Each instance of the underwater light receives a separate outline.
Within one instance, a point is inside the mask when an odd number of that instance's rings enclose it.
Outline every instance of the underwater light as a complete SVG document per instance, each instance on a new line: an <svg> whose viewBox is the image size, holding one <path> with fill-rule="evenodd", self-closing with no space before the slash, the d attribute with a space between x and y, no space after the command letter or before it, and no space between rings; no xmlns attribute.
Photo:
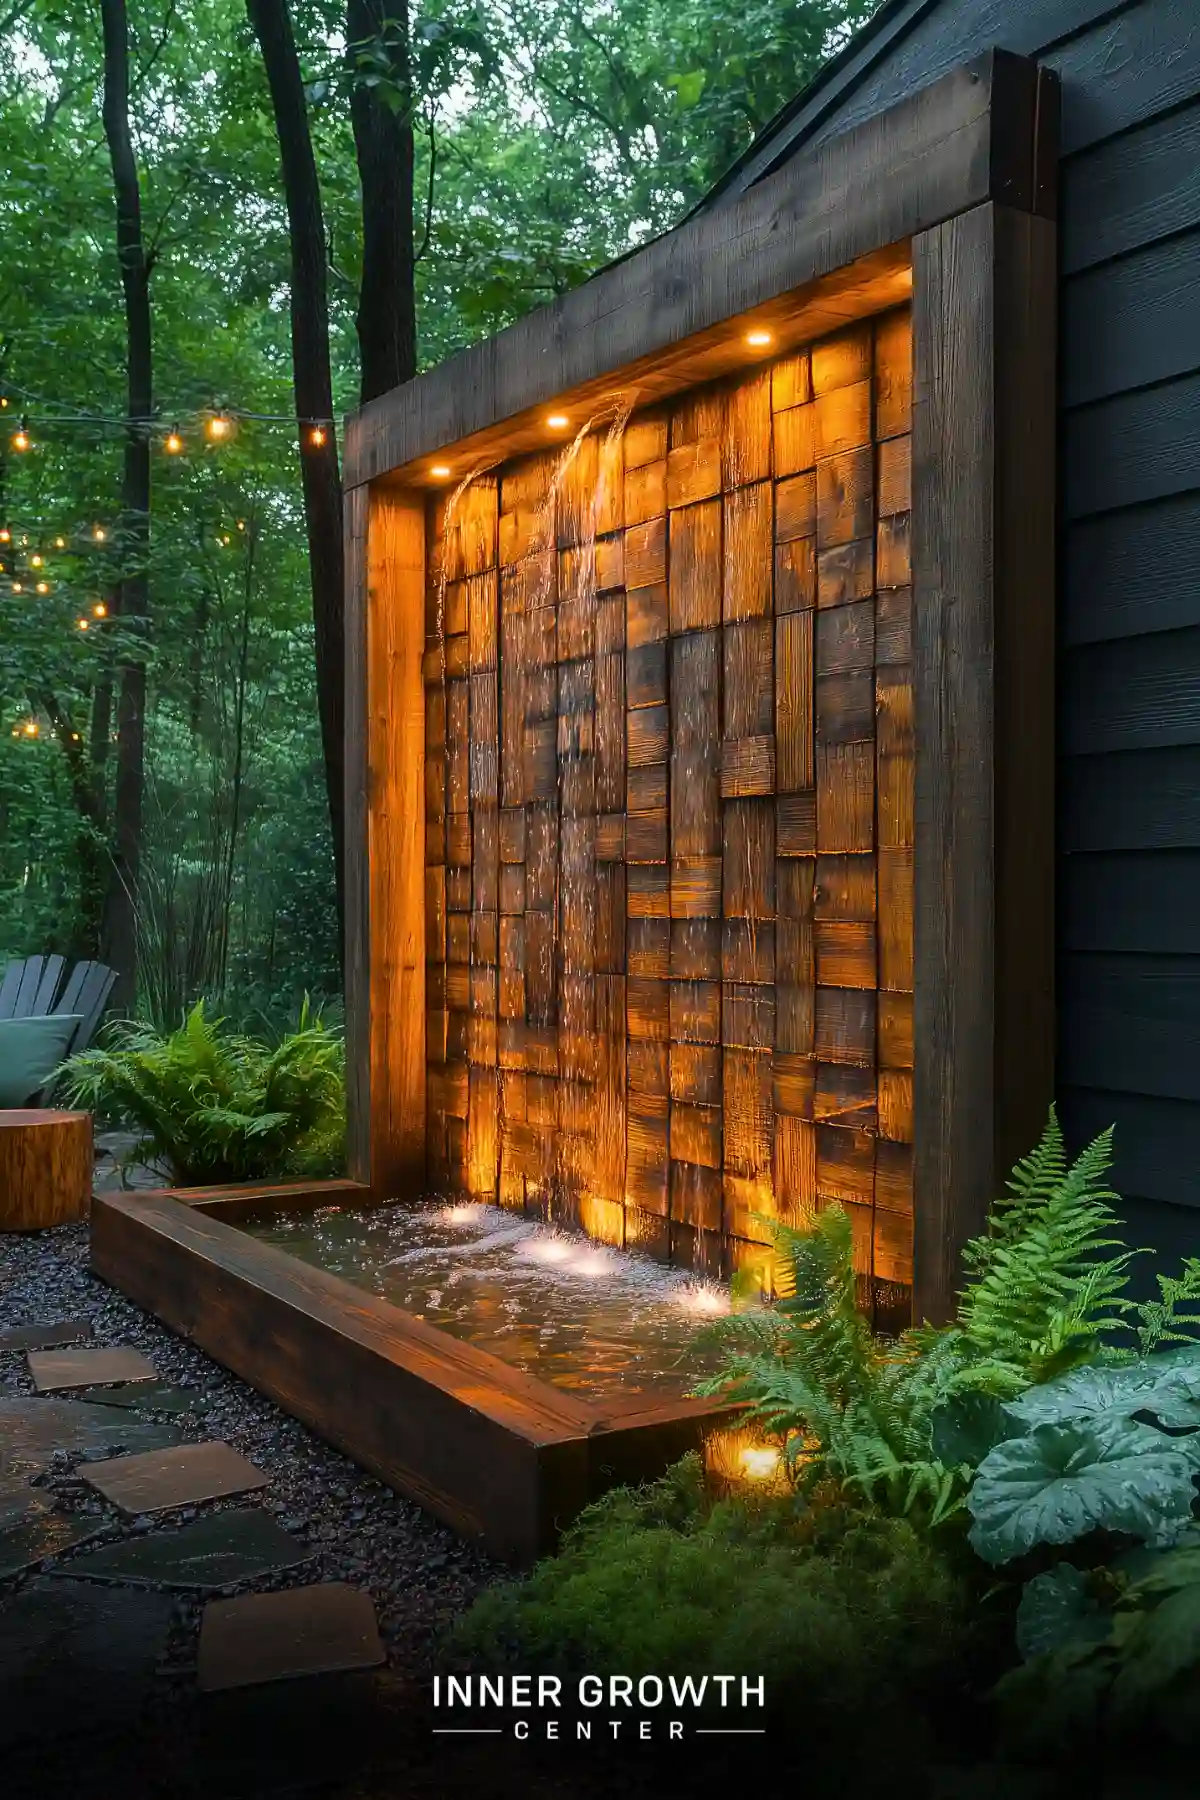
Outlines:
<svg viewBox="0 0 1200 1800"><path fill-rule="evenodd" d="M680 1304L687 1310L702 1314L717 1316L728 1313L730 1307L728 1295L721 1290L713 1287L693 1287L684 1290L680 1296Z"/></svg>
<svg viewBox="0 0 1200 1800"><path fill-rule="evenodd" d="M766 347L772 343L772 334L766 330L758 329L746 332L745 342L752 347Z"/></svg>
<svg viewBox="0 0 1200 1800"><path fill-rule="evenodd" d="M743 1473L748 1479L763 1480L772 1478L778 1471L780 1460L780 1450L775 1446L750 1446L741 1450L738 1459Z"/></svg>
<svg viewBox="0 0 1200 1800"><path fill-rule="evenodd" d="M432 476L438 479L445 479L449 477L451 473L450 465L442 464L434 464L430 472Z"/></svg>
<svg viewBox="0 0 1200 1800"><path fill-rule="evenodd" d="M448 1222L456 1224L465 1224L475 1222L479 1215L480 1210L479 1205L468 1203L450 1205L443 1209L442 1217Z"/></svg>
<svg viewBox="0 0 1200 1800"><path fill-rule="evenodd" d="M548 427L555 430L565 429L569 425L570 421L568 416L560 413L555 413L548 416L546 422Z"/></svg>

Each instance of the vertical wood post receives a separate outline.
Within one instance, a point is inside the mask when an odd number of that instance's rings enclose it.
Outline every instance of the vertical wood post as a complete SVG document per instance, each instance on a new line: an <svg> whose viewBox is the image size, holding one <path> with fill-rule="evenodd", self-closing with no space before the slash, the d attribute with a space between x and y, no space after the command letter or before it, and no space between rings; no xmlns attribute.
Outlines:
<svg viewBox="0 0 1200 1800"><path fill-rule="evenodd" d="M941 1321L953 1311L963 1242L978 1231L1011 1163L1039 1136L1053 1092L1053 654L1054 640L1055 228L1052 220L987 203L914 238L913 575L916 760L915 935L915 1315Z"/></svg>
<svg viewBox="0 0 1200 1800"><path fill-rule="evenodd" d="M345 520L350 602L347 620L347 803L348 831L347 930L348 1166L351 1177L369 1183L376 1198L418 1196L426 1180L424 691L425 525L422 498L409 492L357 489Z"/></svg>

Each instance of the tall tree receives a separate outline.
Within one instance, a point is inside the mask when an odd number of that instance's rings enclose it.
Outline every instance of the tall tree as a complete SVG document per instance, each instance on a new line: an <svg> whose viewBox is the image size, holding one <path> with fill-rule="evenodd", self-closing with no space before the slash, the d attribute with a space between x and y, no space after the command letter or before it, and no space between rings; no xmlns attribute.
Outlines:
<svg viewBox="0 0 1200 1800"><path fill-rule="evenodd" d="M121 519L118 540L122 571L115 590L115 602L127 629L128 651L119 673L112 859L104 910L102 948L118 977L114 995L119 1004L131 1005L137 992L138 909L145 781L146 666L144 645L150 622L149 565L150 533L150 420L152 413L152 335L149 286L153 262L143 239L140 186L129 116L129 32L125 0L101 0L104 64L103 122L111 163L116 202L117 241L125 314L127 403Z"/></svg>
<svg viewBox="0 0 1200 1800"><path fill-rule="evenodd" d="M346 0L347 58L351 75L350 108L362 202L362 268L356 323L360 352L360 400L364 403L411 378L416 368L413 217L414 107L407 0Z"/></svg>
<svg viewBox="0 0 1200 1800"><path fill-rule="evenodd" d="M317 691L334 853L339 919L344 913L344 694L342 498L333 411L327 290L327 248L321 196L304 86L287 0L246 0L250 21L260 47L270 92L288 216L291 264L291 320L293 383L298 425L315 637Z"/></svg>

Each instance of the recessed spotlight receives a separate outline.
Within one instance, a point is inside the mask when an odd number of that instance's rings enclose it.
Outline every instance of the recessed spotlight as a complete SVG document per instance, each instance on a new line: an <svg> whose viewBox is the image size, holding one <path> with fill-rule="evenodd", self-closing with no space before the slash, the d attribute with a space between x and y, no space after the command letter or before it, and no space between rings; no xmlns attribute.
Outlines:
<svg viewBox="0 0 1200 1800"><path fill-rule="evenodd" d="M570 423L568 416L560 413L555 413L548 416L546 422L548 427L555 430L565 429Z"/></svg>
<svg viewBox="0 0 1200 1800"><path fill-rule="evenodd" d="M766 347L772 343L772 334L765 330L758 329L747 332L745 340L750 347Z"/></svg>
<svg viewBox="0 0 1200 1800"><path fill-rule="evenodd" d="M449 477L451 473L450 466L443 464L436 464L432 466L430 473L433 477L439 479L444 479Z"/></svg>

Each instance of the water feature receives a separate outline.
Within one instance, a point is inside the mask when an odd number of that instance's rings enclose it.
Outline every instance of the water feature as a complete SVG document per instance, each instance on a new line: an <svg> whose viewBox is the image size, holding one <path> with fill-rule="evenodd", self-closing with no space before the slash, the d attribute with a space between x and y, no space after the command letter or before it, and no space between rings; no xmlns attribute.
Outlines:
<svg viewBox="0 0 1200 1800"><path fill-rule="evenodd" d="M327 1208L305 1213L278 1213L245 1224L249 1233L391 1302L410 1314L496 1356L510 1365L585 1398L680 1397L719 1361L712 1350L695 1348L697 1327L728 1308L725 1292L633 1252L608 1249L584 1234L556 1229L488 1204L436 1200L364 1210Z"/></svg>

